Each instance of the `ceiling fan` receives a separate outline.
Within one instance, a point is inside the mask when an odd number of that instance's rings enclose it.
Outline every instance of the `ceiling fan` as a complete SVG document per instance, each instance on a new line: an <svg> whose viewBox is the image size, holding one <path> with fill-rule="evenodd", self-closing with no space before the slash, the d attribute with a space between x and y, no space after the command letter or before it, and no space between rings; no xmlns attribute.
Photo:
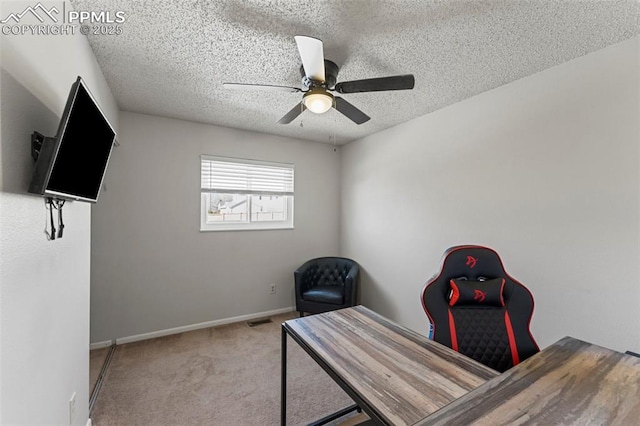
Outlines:
<svg viewBox="0 0 640 426"><path fill-rule="evenodd" d="M324 59L323 42L316 38L305 36L294 36L302 62L300 69L303 88L272 85L229 83L224 83L223 87L227 89L246 89L291 92L303 92L304 94L301 102L293 108L278 121L279 124L289 124L306 109L317 114L325 113L332 107L350 119L357 124L365 123L371 118L343 98L329 93L334 92L342 94L379 91L413 89L415 82L414 76L410 74L342 82L336 84L339 67L334 62Z"/></svg>

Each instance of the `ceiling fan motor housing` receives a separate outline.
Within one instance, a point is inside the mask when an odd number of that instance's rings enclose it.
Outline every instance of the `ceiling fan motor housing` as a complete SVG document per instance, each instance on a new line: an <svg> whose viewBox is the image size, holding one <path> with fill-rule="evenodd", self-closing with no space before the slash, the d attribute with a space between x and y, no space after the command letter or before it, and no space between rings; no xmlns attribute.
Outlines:
<svg viewBox="0 0 640 426"><path fill-rule="evenodd" d="M301 64L300 71L302 78L302 83L305 88L310 89L308 88L321 87L327 89L336 85L339 69L338 65L332 61L326 59L324 60L325 70L325 81L323 82L310 79L307 77L303 66Z"/></svg>

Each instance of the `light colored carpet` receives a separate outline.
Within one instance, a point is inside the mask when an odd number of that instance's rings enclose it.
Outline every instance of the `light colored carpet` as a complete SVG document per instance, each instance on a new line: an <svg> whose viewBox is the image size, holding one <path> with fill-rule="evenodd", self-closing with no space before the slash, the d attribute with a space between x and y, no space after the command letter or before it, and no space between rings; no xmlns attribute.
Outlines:
<svg viewBox="0 0 640 426"><path fill-rule="evenodd" d="M92 421L94 426L127 425L280 425L281 323L295 316L295 312L272 317L272 323L251 327L241 323L195 331L118 346L113 357L92 414ZM311 422L352 404L351 400L331 379L292 339L288 337L288 372L287 425L301 425Z"/></svg>

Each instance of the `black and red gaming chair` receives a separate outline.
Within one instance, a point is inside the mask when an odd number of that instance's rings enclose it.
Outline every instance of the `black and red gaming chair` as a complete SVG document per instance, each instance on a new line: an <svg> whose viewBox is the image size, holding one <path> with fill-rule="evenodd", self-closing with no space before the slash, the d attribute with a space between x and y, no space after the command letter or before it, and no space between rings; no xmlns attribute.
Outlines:
<svg viewBox="0 0 640 426"><path fill-rule="evenodd" d="M497 371L503 372L538 352L539 348L530 332L529 327L533 312L534 300L529 290L506 273L499 255L493 249L481 246L465 245L450 248L445 252L439 273L425 285L422 294L423 307L432 325L431 338Z"/></svg>

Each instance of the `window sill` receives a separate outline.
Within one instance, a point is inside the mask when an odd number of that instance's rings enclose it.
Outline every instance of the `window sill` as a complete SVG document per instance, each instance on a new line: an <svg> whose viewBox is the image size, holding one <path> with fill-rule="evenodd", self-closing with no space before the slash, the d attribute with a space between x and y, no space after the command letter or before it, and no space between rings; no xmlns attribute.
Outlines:
<svg viewBox="0 0 640 426"><path fill-rule="evenodd" d="M293 226L289 226L283 225L284 226L272 227L264 227L242 226L238 226L236 227L232 226L228 226L212 228L201 228L199 232L214 232L237 231L261 231L284 230L293 230L294 228Z"/></svg>

